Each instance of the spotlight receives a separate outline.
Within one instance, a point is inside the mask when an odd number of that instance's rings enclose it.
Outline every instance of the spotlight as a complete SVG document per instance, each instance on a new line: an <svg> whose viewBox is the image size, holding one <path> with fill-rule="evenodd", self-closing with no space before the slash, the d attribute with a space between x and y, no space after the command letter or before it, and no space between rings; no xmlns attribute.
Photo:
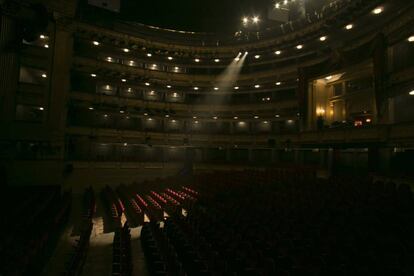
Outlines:
<svg viewBox="0 0 414 276"><path fill-rule="evenodd" d="M248 56L246 55L248 55L248 51L246 51L244 55Z"/></svg>
<svg viewBox="0 0 414 276"><path fill-rule="evenodd" d="M124 79L121 79L122 82L126 82L128 80Z"/></svg>
<svg viewBox="0 0 414 276"><path fill-rule="evenodd" d="M193 60L197 63L201 62L200 61L200 59L196 58Z"/></svg>
<svg viewBox="0 0 414 276"><path fill-rule="evenodd" d="M214 59L214 62L218 63L219 61L220 63L220 59L216 58L218 59Z"/></svg>
<svg viewBox="0 0 414 276"><path fill-rule="evenodd" d="M259 84L258 84L257 84L254 86L256 89L261 87L260 86Z"/></svg>
<svg viewBox="0 0 414 276"><path fill-rule="evenodd" d="M95 74L93 72L90 76L94 78L98 75Z"/></svg>
<svg viewBox="0 0 414 276"><path fill-rule="evenodd" d="M49 45L47 44L44 45L45 48L49 48Z"/></svg>
<svg viewBox="0 0 414 276"><path fill-rule="evenodd" d="M413 90L409 92L409 95L414 96L414 90Z"/></svg>
<svg viewBox="0 0 414 276"><path fill-rule="evenodd" d="M147 53L147 57L152 57L152 54L151 53Z"/></svg>
<svg viewBox="0 0 414 276"><path fill-rule="evenodd" d="M346 31L347 30L349 30L353 29L354 25L353 27L353 24L349 24L345 26Z"/></svg>
<svg viewBox="0 0 414 276"><path fill-rule="evenodd" d="M260 21L259 17L258 16L254 16L252 19L252 22L256 24Z"/></svg>
<svg viewBox="0 0 414 276"><path fill-rule="evenodd" d="M130 51L128 48L124 48L123 51L127 53Z"/></svg>
<svg viewBox="0 0 414 276"><path fill-rule="evenodd" d="M199 87L195 87L192 89L196 90L199 90Z"/></svg>
<svg viewBox="0 0 414 276"><path fill-rule="evenodd" d="M42 111L44 110L44 107L39 107L39 110Z"/></svg>
<svg viewBox="0 0 414 276"><path fill-rule="evenodd" d="M97 41L93 41L93 43L92 41L93 45L98 46L101 44Z"/></svg>
<svg viewBox="0 0 414 276"><path fill-rule="evenodd" d="M282 51L278 50L274 52L276 55L280 55L282 53L280 52Z"/></svg>
<svg viewBox="0 0 414 276"><path fill-rule="evenodd" d="M276 82L275 84L278 86L282 85L281 84L281 82Z"/></svg>
<svg viewBox="0 0 414 276"><path fill-rule="evenodd" d="M44 72L41 76L43 77L41 78L47 78L47 76Z"/></svg>
<svg viewBox="0 0 414 276"><path fill-rule="evenodd" d="M147 82L146 81L145 86L150 86L150 84L151 83Z"/></svg>
<svg viewBox="0 0 414 276"><path fill-rule="evenodd" d="M372 12L373 14L377 15L382 13L383 11L383 7L379 7L375 8Z"/></svg>
<svg viewBox="0 0 414 276"><path fill-rule="evenodd" d="M219 87L214 87L214 90L218 91L219 89Z"/></svg>
<svg viewBox="0 0 414 276"><path fill-rule="evenodd" d="M170 60L173 60L173 57L170 56L166 59Z"/></svg>
<svg viewBox="0 0 414 276"><path fill-rule="evenodd" d="M303 48L303 45L299 44L301 45L297 45L296 48L299 50Z"/></svg>
<svg viewBox="0 0 414 276"><path fill-rule="evenodd" d="M323 41L321 42L326 41L327 37L328 36L322 36L320 37L320 41Z"/></svg>
<svg viewBox="0 0 414 276"><path fill-rule="evenodd" d="M409 43L410 42L414 42L414 35L412 36L411 36L407 39Z"/></svg>
<svg viewBox="0 0 414 276"><path fill-rule="evenodd" d="M237 86L234 87L235 90L239 90L239 87Z"/></svg>
<svg viewBox="0 0 414 276"><path fill-rule="evenodd" d="M255 59L258 59L262 56L259 55L255 55Z"/></svg>

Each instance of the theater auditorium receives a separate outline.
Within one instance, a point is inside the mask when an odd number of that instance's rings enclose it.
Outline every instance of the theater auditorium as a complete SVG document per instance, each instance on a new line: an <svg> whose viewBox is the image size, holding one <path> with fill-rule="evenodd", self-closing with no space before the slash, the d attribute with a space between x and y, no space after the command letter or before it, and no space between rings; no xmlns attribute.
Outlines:
<svg viewBox="0 0 414 276"><path fill-rule="evenodd" d="M414 1L400 0L152 0L0 0L0 211L0 276L319 276L412 276L414 270Z"/></svg>

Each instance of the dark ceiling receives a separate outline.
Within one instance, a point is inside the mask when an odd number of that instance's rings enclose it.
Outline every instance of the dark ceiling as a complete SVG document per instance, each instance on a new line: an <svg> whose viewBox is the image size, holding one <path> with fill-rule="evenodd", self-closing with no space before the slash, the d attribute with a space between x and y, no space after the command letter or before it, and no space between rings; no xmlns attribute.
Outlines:
<svg viewBox="0 0 414 276"><path fill-rule="evenodd" d="M266 11L272 4L275 0L151 0L147 1L139 0L121 0L121 13L115 16L120 19L137 22L160 27L172 29L188 31L211 32L235 32L241 28L241 17L248 16L259 15L262 19L266 19Z"/></svg>

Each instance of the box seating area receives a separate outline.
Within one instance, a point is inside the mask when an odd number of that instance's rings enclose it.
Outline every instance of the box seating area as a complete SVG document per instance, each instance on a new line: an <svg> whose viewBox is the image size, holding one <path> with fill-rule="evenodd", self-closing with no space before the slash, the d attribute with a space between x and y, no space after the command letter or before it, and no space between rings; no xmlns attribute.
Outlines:
<svg viewBox="0 0 414 276"><path fill-rule="evenodd" d="M79 275L82 271L84 263L86 259L87 252L89 247L89 243L93 225L92 219L96 211L96 202L94 193L93 189L90 187L85 190L82 201L82 218L80 228L80 236L75 245L72 252L69 257L65 265L64 275L70 276L73 275Z"/></svg>
<svg viewBox="0 0 414 276"><path fill-rule="evenodd" d="M63 227L67 221L71 207L71 196L69 193L61 194L60 189L53 187L18 187L14 188L8 188L0 194L0 207L3 211L0 217L0 222L2 226L0 230L1 239L0 242L0 275L35 275L41 272L46 261L52 253Z"/></svg>

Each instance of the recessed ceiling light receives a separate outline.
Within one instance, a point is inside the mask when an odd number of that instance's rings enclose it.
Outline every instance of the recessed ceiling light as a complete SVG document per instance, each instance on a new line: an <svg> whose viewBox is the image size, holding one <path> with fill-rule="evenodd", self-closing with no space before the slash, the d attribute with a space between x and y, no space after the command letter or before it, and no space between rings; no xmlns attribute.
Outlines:
<svg viewBox="0 0 414 276"><path fill-rule="evenodd" d="M152 57L152 54L151 53L147 53L147 57Z"/></svg>
<svg viewBox="0 0 414 276"><path fill-rule="evenodd" d="M409 95L414 96L414 90L412 91L411 92L410 90Z"/></svg>
<svg viewBox="0 0 414 276"><path fill-rule="evenodd" d="M414 35L412 36L410 36L407 40L410 42L414 42Z"/></svg>
<svg viewBox="0 0 414 276"><path fill-rule="evenodd" d="M260 117L256 115L255 117L254 115L254 119L258 119Z"/></svg>
<svg viewBox="0 0 414 276"><path fill-rule="evenodd" d="M279 50L278 50L274 52L276 55L280 55L282 52Z"/></svg>
<svg viewBox="0 0 414 276"><path fill-rule="evenodd" d="M49 45L47 44L44 45L45 48L49 48Z"/></svg>
<svg viewBox="0 0 414 276"><path fill-rule="evenodd" d="M145 83L146 86L150 86L150 83L148 82Z"/></svg>
<svg viewBox="0 0 414 276"><path fill-rule="evenodd" d="M259 55L255 55L255 59L258 59L262 56Z"/></svg>
<svg viewBox="0 0 414 276"><path fill-rule="evenodd" d="M43 107L39 107L39 110L43 111L45 109Z"/></svg>
<svg viewBox="0 0 414 276"><path fill-rule="evenodd" d="M328 36L322 36L318 39L320 39L320 41L326 41L327 37Z"/></svg>
<svg viewBox="0 0 414 276"><path fill-rule="evenodd" d="M219 118L216 116L214 116L213 119L216 120Z"/></svg>
<svg viewBox="0 0 414 276"><path fill-rule="evenodd" d="M235 86L234 89L237 90L240 88L237 86Z"/></svg>
<svg viewBox="0 0 414 276"><path fill-rule="evenodd" d="M217 90L215 91L219 90L219 87L214 87L214 90Z"/></svg>
<svg viewBox="0 0 414 276"><path fill-rule="evenodd" d="M236 120L239 118L236 116L233 118Z"/></svg>
<svg viewBox="0 0 414 276"><path fill-rule="evenodd" d="M353 29L354 25L353 27L353 24L349 24L345 26L346 31L347 30L349 30Z"/></svg>
<svg viewBox="0 0 414 276"><path fill-rule="evenodd" d="M93 73L92 72L91 77L96 77L97 75Z"/></svg>
<svg viewBox="0 0 414 276"><path fill-rule="evenodd" d="M260 86L261 85L257 84L253 87L258 88L260 88Z"/></svg>
<svg viewBox="0 0 414 276"><path fill-rule="evenodd" d="M193 116L193 119L197 119L197 116Z"/></svg>
<svg viewBox="0 0 414 276"><path fill-rule="evenodd" d="M170 60L173 60L173 57L170 56L166 59Z"/></svg>
<svg viewBox="0 0 414 276"><path fill-rule="evenodd" d="M195 87L192 89L196 90L199 90L199 87Z"/></svg>
<svg viewBox="0 0 414 276"><path fill-rule="evenodd" d="M276 114L275 117L278 118L281 116L278 114Z"/></svg>
<svg viewBox="0 0 414 276"><path fill-rule="evenodd" d="M281 82L276 82L275 84L278 86L282 85L281 84Z"/></svg>
<svg viewBox="0 0 414 276"><path fill-rule="evenodd" d="M89 107L89 110L94 110L94 108L93 107Z"/></svg>
<svg viewBox="0 0 414 276"><path fill-rule="evenodd" d="M218 63L219 61L220 63L220 59L216 58L218 59L214 59L214 62Z"/></svg>
<svg viewBox="0 0 414 276"><path fill-rule="evenodd" d="M257 16L254 16L252 19L253 23L257 24L260 20L261 19Z"/></svg>
<svg viewBox="0 0 414 276"><path fill-rule="evenodd" d="M47 78L47 76L44 72L41 76L43 77L41 78Z"/></svg>
<svg viewBox="0 0 414 276"><path fill-rule="evenodd" d="M93 41L93 43L92 41L93 45L98 46L101 44L97 41Z"/></svg>
<svg viewBox="0 0 414 276"><path fill-rule="evenodd" d="M303 48L303 45L299 44L301 45L297 45L296 48L300 50L301 49Z"/></svg>
<svg viewBox="0 0 414 276"><path fill-rule="evenodd" d="M46 36L42 34L41 36L40 34L40 39L45 39L46 37Z"/></svg>
<svg viewBox="0 0 414 276"><path fill-rule="evenodd" d="M382 13L383 11L383 7L379 7L375 8L372 12L373 12L373 14L377 15Z"/></svg>
<svg viewBox="0 0 414 276"><path fill-rule="evenodd" d="M171 116L167 114L166 113L165 117L168 118Z"/></svg>
<svg viewBox="0 0 414 276"><path fill-rule="evenodd" d="M128 48L124 48L123 51L127 53L130 51Z"/></svg>
<svg viewBox="0 0 414 276"><path fill-rule="evenodd" d="M126 82L128 80L124 79L121 79L122 82Z"/></svg>
<svg viewBox="0 0 414 276"><path fill-rule="evenodd" d="M170 89L171 88L173 87L170 85L165 86Z"/></svg>
<svg viewBox="0 0 414 276"><path fill-rule="evenodd" d="M196 58L193 60L197 63L201 62L200 61L200 59Z"/></svg>

